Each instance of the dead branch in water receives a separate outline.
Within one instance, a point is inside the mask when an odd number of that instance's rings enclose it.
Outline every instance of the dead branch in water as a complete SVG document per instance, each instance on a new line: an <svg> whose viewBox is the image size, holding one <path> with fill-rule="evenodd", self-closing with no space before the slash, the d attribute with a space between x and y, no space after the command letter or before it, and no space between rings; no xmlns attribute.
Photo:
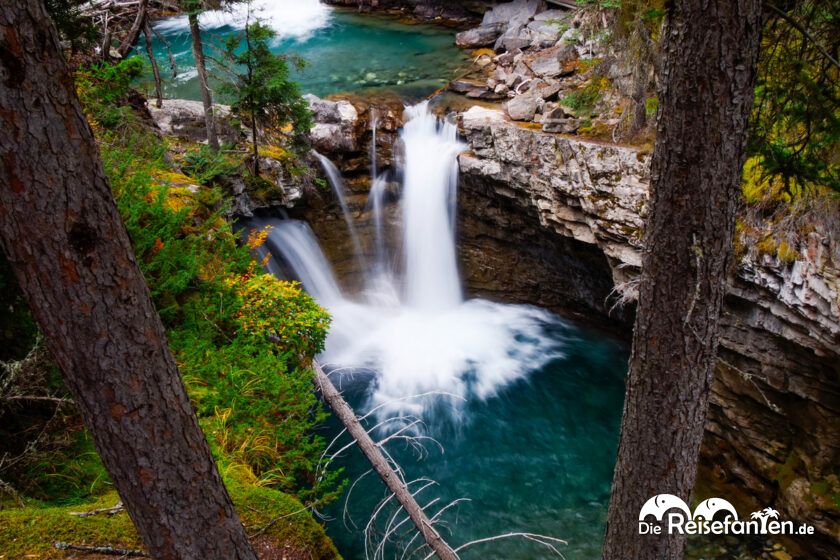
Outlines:
<svg viewBox="0 0 840 560"><path fill-rule="evenodd" d="M324 398L358 445L386 486L404 509L433 552L442 560L457 560L458 556L452 548L444 541L414 497L401 477L391 466L382 447L376 445L368 433L362 426L352 409L346 402L317 362L313 363L315 374L314 382Z"/></svg>

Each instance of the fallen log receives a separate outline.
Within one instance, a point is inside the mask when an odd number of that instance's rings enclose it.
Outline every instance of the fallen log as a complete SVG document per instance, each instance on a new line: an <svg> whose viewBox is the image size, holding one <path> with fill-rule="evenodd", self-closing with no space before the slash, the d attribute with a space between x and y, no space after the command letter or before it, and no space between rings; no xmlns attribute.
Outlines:
<svg viewBox="0 0 840 560"><path fill-rule="evenodd" d="M313 361L313 367L315 372L314 383L325 400L353 438L374 469L408 515L421 535L432 550L441 560L457 560L459 555L445 542L419 504L359 421L351 407L347 403L318 363Z"/></svg>

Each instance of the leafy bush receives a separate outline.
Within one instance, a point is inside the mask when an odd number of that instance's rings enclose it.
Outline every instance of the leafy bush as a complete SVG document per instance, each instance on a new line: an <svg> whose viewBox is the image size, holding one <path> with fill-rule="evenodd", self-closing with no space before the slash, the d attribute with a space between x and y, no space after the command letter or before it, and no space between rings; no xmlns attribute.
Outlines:
<svg viewBox="0 0 840 560"><path fill-rule="evenodd" d="M200 148L188 150L184 155L181 164L182 171L195 179L202 185L213 185L226 177L235 175L241 171L241 165L222 153L213 151L209 146L203 144Z"/></svg>
<svg viewBox="0 0 840 560"><path fill-rule="evenodd" d="M592 114L596 106L601 99L602 93L608 83L607 78L595 77L586 84L582 89L570 93L564 96L560 101L560 103L570 108L577 117L586 117Z"/></svg>

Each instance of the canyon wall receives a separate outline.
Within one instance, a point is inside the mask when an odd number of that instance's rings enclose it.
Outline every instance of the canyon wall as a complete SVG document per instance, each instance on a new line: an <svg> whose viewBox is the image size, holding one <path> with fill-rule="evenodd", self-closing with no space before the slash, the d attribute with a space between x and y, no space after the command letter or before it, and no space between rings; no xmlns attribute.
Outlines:
<svg viewBox="0 0 840 560"><path fill-rule="evenodd" d="M781 518L814 524L818 535L797 542L809 552L824 558L836 558L840 547L838 500L840 494L837 467L840 462L840 249L838 241L816 231L810 232L794 263L781 263L774 254L741 259L730 275L722 326L720 357L715 377L701 465L702 492L734 492L741 512L771 506L781 511ZM562 298L628 325L640 262L642 228L647 206L649 156L632 147L596 143L573 137L546 133L510 122L502 112L474 107L461 115L461 126L472 150L460 156L462 214L469 215L465 221L482 225L463 229L467 285L486 291L488 282L502 293L509 284L518 300L550 305ZM541 256L523 257L532 242L539 252L550 245L566 256L544 258L553 265L549 271L538 270ZM599 269L611 274L609 278L597 277ZM517 267L520 258L529 260L526 267ZM592 250L603 255L600 266ZM555 290L563 295L546 297Z"/></svg>

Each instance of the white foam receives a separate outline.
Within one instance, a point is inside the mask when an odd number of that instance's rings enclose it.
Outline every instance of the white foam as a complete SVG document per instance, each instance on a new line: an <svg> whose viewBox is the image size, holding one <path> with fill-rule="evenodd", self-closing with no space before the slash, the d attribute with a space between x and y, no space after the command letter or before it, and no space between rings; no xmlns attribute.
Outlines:
<svg viewBox="0 0 840 560"><path fill-rule="evenodd" d="M277 40L289 39L304 40L316 31L329 25L332 12L330 8L316 0L255 0L252 4L252 13L277 32ZM229 9L203 12L198 19L203 30L214 30L227 27L243 29L247 20L247 4L233 4ZM174 34L188 32L189 28L187 16L177 16L159 20L155 24L156 30L163 34Z"/></svg>

